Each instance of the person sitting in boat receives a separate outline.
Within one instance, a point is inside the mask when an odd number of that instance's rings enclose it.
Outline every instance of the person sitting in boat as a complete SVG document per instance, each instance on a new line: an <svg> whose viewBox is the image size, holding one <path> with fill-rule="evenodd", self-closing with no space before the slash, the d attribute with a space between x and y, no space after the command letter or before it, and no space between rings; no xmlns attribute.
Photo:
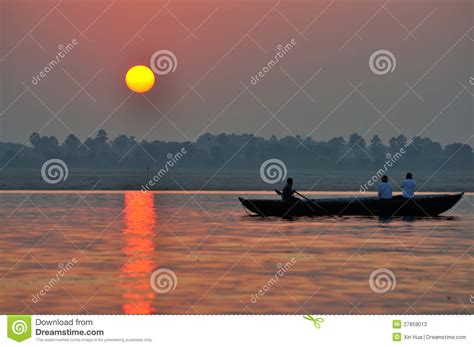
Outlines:
<svg viewBox="0 0 474 347"><path fill-rule="evenodd" d="M413 198L415 192L416 186L416 182L413 178L412 172L411 174L410 172L406 174L406 178L402 183L402 187L403 191L402 196L405 198Z"/></svg>
<svg viewBox="0 0 474 347"><path fill-rule="evenodd" d="M287 183L284 187L282 193L282 197L283 201L288 202L296 201L299 200L298 198L294 197L294 193L296 192L293 188L293 181L292 177L287 179Z"/></svg>
<svg viewBox="0 0 474 347"><path fill-rule="evenodd" d="M392 199L392 189L391 185L388 181L388 176L384 175L381 180L381 182L378 187L378 195L379 199Z"/></svg>

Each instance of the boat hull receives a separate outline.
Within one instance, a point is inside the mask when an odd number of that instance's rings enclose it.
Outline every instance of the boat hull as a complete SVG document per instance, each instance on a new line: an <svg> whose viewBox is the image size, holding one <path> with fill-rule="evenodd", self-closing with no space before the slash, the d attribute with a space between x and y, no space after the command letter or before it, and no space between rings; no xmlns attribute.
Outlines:
<svg viewBox="0 0 474 347"><path fill-rule="evenodd" d="M316 199L308 201L300 200L293 202L285 202L275 199L248 199L238 198L244 207L254 213L261 216L276 216L281 217L304 216L345 215L378 216L436 216L452 208L462 197L463 193L456 194L418 195L415 198L409 199L398 197L388 200L382 200L375 197L364 197L321 199Z"/></svg>

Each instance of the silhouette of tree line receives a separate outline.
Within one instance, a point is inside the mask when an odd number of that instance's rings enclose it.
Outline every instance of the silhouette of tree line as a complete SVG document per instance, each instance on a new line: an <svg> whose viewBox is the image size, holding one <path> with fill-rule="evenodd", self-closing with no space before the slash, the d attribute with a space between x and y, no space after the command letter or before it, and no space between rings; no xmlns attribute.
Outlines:
<svg viewBox="0 0 474 347"><path fill-rule="evenodd" d="M469 144L455 143L444 146L427 138L415 137L409 141L404 135L393 137L385 145L377 134L368 142L358 134L352 134L347 141L342 137L335 137L327 141L320 141L310 138L288 136L278 139L275 135L267 139L249 134L223 134L215 135L207 133L199 137L196 142L171 142L142 140L138 142L133 136L121 135L110 141L105 130L99 130L95 137L88 137L83 143L73 134L68 135L61 145L55 136L42 136L35 132L30 137L30 145L0 142L0 163L2 167L15 168L32 168L42 164L46 159L57 158L62 159L71 167L100 169L113 168L131 168L158 167L167 160L169 153L174 154L185 148L187 153L177 166L181 168L200 168L219 167L226 163L227 168L255 168L268 158L277 158L284 161L288 167L297 168L319 169L332 168L363 169L370 167L377 168L384 164L388 158L402 150L398 165L413 168L437 169L442 166L449 169L472 169L473 151Z"/></svg>

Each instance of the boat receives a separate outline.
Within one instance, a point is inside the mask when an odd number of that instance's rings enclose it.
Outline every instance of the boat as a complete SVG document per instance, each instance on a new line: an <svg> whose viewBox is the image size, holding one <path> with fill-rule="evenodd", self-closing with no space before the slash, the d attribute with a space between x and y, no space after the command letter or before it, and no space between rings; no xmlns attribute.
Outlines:
<svg viewBox="0 0 474 347"><path fill-rule="evenodd" d="M418 216L427 217L436 216L452 208L462 197L464 193L457 193L455 194L435 194L417 195L413 198L409 199L399 197L383 200L376 197L349 197L314 199L302 199L289 202L282 201L281 199L246 199L239 197L240 201L245 208L257 215L265 217L270 216L274 216L288 218L295 216L322 216L335 215L339 216L348 215L373 216Z"/></svg>

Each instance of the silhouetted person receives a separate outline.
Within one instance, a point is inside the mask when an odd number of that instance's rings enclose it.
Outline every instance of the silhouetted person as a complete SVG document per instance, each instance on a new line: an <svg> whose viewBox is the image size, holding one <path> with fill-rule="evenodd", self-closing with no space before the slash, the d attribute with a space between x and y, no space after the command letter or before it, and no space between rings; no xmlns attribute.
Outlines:
<svg viewBox="0 0 474 347"><path fill-rule="evenodd" d="M414 195L416 187L416 182L413 178L413 177L412 173L408 173L406 174L406 178L402 183L402 187L403 191L402 196L405 198L412 198Z"/></svg>
<svg viewBox="0 0 474 347"><path fill-rule="evenodd" d="M293 188L293 180L292 178L288 178L287 181L287 183L283 189L282 194L282 200L288 202L300 200L298 198L294 197L294 193L296 192Z"/></svg>
<svg viewBox="0 0 474 347"><path fill-rule="evenodd" d="M381 182L378 187L378 195L379 199L392 199L392 189L391 185L388 181L388 176L384 175L381 180Z"/></svg>

